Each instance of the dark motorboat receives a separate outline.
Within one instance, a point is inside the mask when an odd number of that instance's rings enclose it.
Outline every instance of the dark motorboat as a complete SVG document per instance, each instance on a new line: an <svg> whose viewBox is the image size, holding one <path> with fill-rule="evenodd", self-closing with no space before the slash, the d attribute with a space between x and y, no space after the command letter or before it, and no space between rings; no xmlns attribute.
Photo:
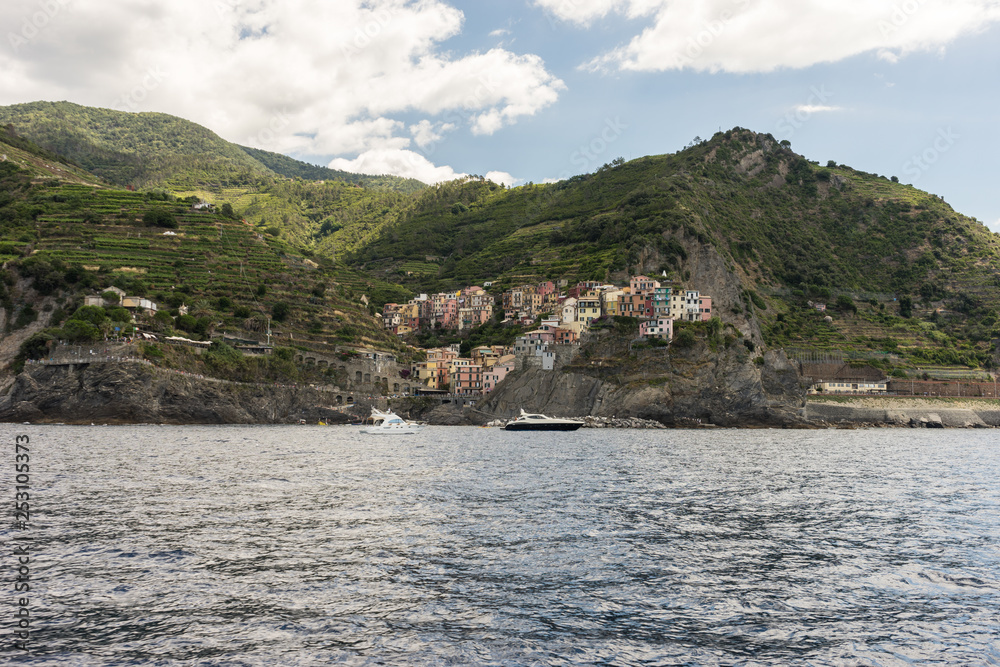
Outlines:
<svg viewBox="0 0 1000 667"><path fill-rule="evenodd" d="M505 426L505 430L515 431L528 430L559 431L573 431L578 429L584 425L584 422L572 419L558 418L553 418L540 414L527 413L522 409L519 417Z"/></svg>

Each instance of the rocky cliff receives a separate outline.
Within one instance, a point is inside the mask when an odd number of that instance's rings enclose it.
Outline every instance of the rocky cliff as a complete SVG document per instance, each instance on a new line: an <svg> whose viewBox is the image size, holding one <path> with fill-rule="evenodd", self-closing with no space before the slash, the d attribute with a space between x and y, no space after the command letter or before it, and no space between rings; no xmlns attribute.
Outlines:
<svg viewBox="0 0 1000 667"><path fill-rule="evenodd" d="M713 298L713 311L726 325L714 338L701 338L693 345L636 349L632 339L607 332L591 337L575 360L549 372L530 367L507 377L482 408L504 418L516 415L522 409L561 416L638 417L672 425L707 423L729 426L756 425L805 425L805 396L797 367L780 351L765 351L760 326L744 284L752 284L752 278L727 262L715 247L681 231L664 233L684 247L686 255L679 267L690 287ZM639 261L652 276L664 260L655 248L647 248Z"/></svg>
<svg viewBox="0 0 1000 667"><path fill-rule="evenodd" d="M713 352L705 342L685 349L654 348L627 355L597 357L601 345L586 345L576 361L550 372L531 367L509 376L483 406L483 410L499 417L513 417L521 409L559 416L635 417L654 420L670 425L714 424L724 426L747 426L760 425L783 426L804 424L804 394L796 367L780 352L767 352L762 363L754 362L742 343Z"/></svg>
<svg viewBox="0 0 1000 667"><path fill-rule="evenodd" d="M291 387L240 385L164 371L148 365L127 363L92 363L73 366L30 366L0 390L0 421L27 421L39 423L145 423L202 424L295 423L303 419L310 422L344 423L351 420L349 416L331 406L329 396L310 387Z"/></svg>

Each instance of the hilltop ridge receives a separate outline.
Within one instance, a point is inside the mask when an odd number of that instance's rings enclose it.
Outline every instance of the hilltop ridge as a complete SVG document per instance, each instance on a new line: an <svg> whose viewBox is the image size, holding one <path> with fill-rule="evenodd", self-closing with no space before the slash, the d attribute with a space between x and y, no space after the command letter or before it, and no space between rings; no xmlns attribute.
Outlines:
<svg viewBox="0 0 1000 667"><path fill-rule="evenodd" d="M17 132L45 149L66 157L114 185L144 187L169 187L176 190L233 183L247 185L269 176L315 180L329 179L405 192L413 192L426 186L418 181L392 176L370 176L318 167L272 152L242 146L226 141L207 128L176 116L154 112L133 113L84 106L64 102L36 102L0 107L0 125L12 125Z"/></svg>

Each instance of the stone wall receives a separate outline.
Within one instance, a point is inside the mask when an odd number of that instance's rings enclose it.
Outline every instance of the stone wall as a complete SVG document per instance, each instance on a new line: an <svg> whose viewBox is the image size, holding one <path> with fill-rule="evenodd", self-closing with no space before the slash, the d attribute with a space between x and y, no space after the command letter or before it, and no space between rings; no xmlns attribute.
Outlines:
<svg viewBox="0 0 1000 667"><path fill-rule="evenodd" d="M338 355L326 355L310 351L300 351L295 358L296 362L306 366L315 366L321 369L334 369L336 386L346 391L390 395L412 394L419 384L415 379L403 378L400 371L410 371L410 366L382 359L353 358L345 360Z"/></svg>

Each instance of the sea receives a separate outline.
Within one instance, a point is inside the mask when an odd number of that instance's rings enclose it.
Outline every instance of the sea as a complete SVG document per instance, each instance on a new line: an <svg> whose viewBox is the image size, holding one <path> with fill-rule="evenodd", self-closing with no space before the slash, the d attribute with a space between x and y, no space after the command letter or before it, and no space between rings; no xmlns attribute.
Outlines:
<svg viewBox="0 0 1000 667"><path fill-rule="evenodd" d="M510 433L495 428L429 427L417 435L366 435L348 426L45 426L0 424L0 497L7 509L0 535L0 664L61 665L993 665L1000 662L1000 440L993 430L581 430L571 433Z"/></svg>

